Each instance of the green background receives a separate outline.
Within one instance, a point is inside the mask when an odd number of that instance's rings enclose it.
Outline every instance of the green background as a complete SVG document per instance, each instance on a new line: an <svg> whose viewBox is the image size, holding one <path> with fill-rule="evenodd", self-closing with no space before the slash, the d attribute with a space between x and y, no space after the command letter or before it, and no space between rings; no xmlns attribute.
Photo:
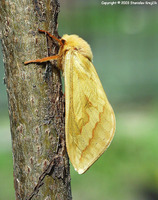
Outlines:
<svg viewBox="0 0 158 200"><path fill-rule="evenodd" d="M116 115L116 134L109 148L95 164L83 175L78 175L71 166L72 191L73 199L78 200L154 200L158 199L158 6L136 6L126 5L128 6L118 5L110 6L101 5L101 1L95 1L91 0L83 1L66 0L61 2L61 5L58 23L60 35L67 34L77 34L86 40L91 46L94 57L93 61L109 100L112 105ZM0 139L0 199L10 200L15 199L14 195L13 180L11 141L7 104L6 86L3 84L4 70L2 60L2 53L0 53Z"/></svg>

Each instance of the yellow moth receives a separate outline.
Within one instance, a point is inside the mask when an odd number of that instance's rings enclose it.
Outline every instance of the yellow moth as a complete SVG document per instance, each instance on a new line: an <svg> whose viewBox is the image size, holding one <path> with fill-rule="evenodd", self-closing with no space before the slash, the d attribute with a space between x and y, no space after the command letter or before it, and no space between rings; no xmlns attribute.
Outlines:
<svg viewBox="0 0 158 200"><path fill-rule="evenodd" d="M46 31L42 30L38 30L47 34L52 38L58 41L60 46L59 52L57 55L30 61L24 63L26 64L36 62L44 62L49 61L53 59L57 59L59 69L61 69L64 74L65 84L66 110L65 133L66 131L66 144L67 150L70 160L76 171L80 174L84 173L103 153L107 148L110 144L113 138L115 130L115 116L112 108L107 98L99 78L95 69L92 63L92 59L93 55L90 47L86 41L76 35L64 35L60 40Z"/></svg>

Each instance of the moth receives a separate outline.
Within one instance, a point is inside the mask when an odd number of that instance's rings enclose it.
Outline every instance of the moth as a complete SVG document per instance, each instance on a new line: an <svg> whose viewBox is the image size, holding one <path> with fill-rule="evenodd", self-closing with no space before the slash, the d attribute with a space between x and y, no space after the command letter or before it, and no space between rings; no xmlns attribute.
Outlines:
<svg viewBox="0 0 158 200"><path fill-rule="evenodd" d="M114 136L115 128L115 116L112 108L108 100L101 83L96 71L92 63L92 59L93 57L91 49L88 43L77 35L64 35L60 40L48 32L43 30L39 30L58 42L60 46L58 54L56 55L26 62L24 64L35 63L40 63L49 61L57 58L57 64L58 68L62 71L64 75L65 87L66 109L65 123L66 143L67 150L70 160L76 171L80 174L84 173L103 153L107 148L110 144Z"/></svg>

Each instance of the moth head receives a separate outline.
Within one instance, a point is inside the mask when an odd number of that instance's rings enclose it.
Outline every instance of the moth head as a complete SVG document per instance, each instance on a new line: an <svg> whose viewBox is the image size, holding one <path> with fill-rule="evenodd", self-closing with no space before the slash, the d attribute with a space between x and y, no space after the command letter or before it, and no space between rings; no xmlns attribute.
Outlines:
<svg viewBox="0 0 158 200"><path fill-rule="evenodd" d="M76 35L66 35L68 34L64 35L63 36L61 40L63 44L63 48L62 51L64 51L64 52L69 50L76 51L86 57L87 57L91 62L93 57L91 49L88 43L84 40L78 36Z"/></svg>

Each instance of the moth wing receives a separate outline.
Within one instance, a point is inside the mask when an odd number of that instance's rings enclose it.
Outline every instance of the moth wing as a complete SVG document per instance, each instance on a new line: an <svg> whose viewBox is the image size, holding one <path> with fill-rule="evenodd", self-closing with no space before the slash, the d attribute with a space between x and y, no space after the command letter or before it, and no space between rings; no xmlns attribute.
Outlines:
<svg viewBox="0 0 158 200"><path fill-rule="evenodd" d="M68 154L72 164L77 172L80 174L84 173L101 155L107 148L112 140L115 130L115 116L112 108L107 98L99 78L93 65L87 58L80 54L76 52L72 52L68 51L65 57L64 63L65 83L66 107L66 123L65 127L66 133L66 143Z"/></svg>

